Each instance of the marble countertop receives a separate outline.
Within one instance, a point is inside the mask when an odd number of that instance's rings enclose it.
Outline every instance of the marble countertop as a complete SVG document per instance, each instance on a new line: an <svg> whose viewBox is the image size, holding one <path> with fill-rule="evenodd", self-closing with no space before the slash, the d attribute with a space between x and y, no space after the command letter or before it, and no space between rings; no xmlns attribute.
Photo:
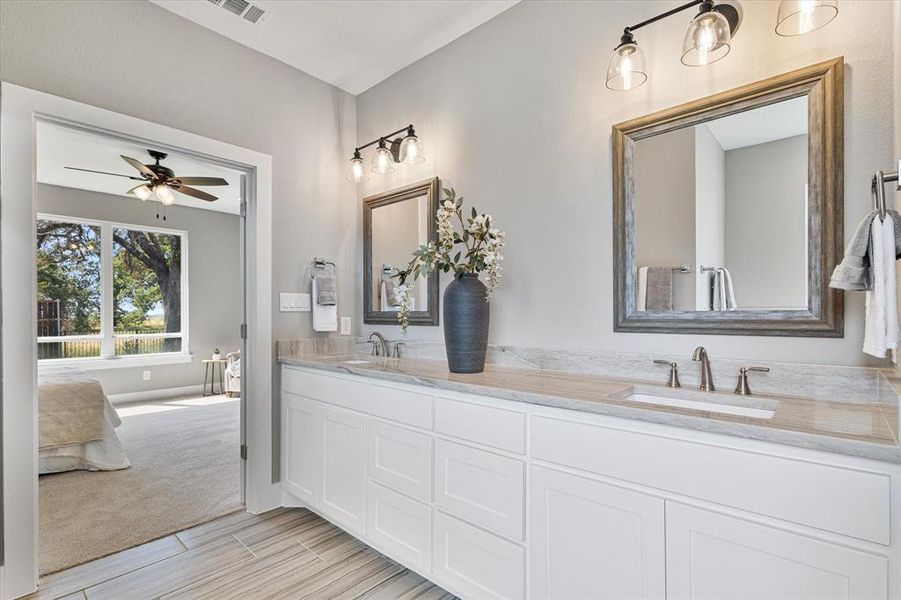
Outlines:
<svg viewBox="0 0 901 600"><path fill-rule="evenodd" d="M775 395L745 397L725 392L702 393L685 388L673 389L652 382L634 381L556 371L487 365L481 374L451 374L443 360L412 358L399 359L350 355L280 356L279 363L390 381L494 397L509 400L638 420L896 463L901 463L901 447L898 440L899 418L897 404L848 402ZM632 392L774 410L772 418L766 419L687 408L638 403L626 399Z"/></svg>

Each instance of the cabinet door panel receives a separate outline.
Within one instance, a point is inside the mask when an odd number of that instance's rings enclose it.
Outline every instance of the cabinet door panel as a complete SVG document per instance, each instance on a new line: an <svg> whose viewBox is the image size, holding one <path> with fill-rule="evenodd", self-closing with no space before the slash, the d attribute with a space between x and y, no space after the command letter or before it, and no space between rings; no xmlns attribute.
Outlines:
<svg viewBox="0 0 901 600"><path fill-rule="evenodd" d="M285 462L285 483L289 492L310 505L315 507L318 503L320 458L317 421L318 417L316 406L312 402L284 392L282 398L282 411L284 426L283 454Z"/></svg>
<svg viewBox="0 0 901 600"><path fill-rule="evenodd" d="M533 598L559 600L664 598L665 592L664 501L658 498L542 467L532 467L530 481L531 515L531 573Z"/></svg>
<svg viewBox="0 0 901 600"><path fill-rule="evenodd" d="M667 579L668 597L719 600L758 598L796 600L883 599L887 597L887 559L801 535L691 507L667 501L666 516Z"/></svg>
<svg viewBox="0 0 901 600"><path fill-rule="evenodd" d="M361 534L365 531L364 508L364 440L365 420L363 416L348 412L321 407L322 462L322 483L321 510L337 524L353 532Z"/></svg>
<svg viewBox="0 0 901 600"><path fill-rule="evenodd" d="M390 554L423 575L429 574L431 570L432 510L430 506L416 501L373 482L369 482L367 490L367 531L370 539Z"/></svg>

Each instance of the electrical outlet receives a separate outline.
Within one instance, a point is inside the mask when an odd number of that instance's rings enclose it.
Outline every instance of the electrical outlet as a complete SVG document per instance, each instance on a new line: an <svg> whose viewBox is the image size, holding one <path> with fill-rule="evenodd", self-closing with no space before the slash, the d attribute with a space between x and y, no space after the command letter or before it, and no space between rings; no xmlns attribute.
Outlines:
<svg viewBox="0 0 901 600"><path fill-rule="evenodd" d="M151 371L149 370L144 370L143 373L143 381L150 381L151 379Z"/></svg>
<svg viewBox="0 0 901 600"><path fill-rule="evenodd" d="M351 317L341 317L341 325L340 334L346 336L351 335L352 324Z"/></svg>

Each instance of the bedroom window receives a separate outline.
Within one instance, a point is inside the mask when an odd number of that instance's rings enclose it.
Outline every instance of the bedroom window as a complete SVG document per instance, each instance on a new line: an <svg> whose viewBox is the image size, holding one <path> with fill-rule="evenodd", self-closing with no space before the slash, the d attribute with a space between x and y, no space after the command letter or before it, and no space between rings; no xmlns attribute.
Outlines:
<svg viewBox="0 0 901 600"><path fill-rule="evenodd" d="M187 233L183 232L100 221L89 221L68 217L39 215L37 223L38 339L38 360L93 359L113 359L139 356L187 354L186 328L186 267Z"/></svg>

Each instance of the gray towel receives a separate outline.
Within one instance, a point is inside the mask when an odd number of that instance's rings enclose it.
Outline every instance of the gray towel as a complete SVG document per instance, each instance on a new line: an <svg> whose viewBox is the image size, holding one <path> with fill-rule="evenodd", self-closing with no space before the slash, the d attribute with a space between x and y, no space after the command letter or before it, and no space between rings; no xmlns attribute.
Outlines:
<svg viewBox="0 0 901 600"><path fill-rule="evenodd" d="M669 267L649 267L647 273L646 311L672 311L673 307L673 290L672 269Z"/></svg>
<svg viewBox="0 0 901 600"><path fill-rule="evenodd" d="M872 262L871 258L873 250L871 235L871 226L873 219L878 217L877 211L872 211L866 215L859 225L847 246L844 257L839 265L834 268L829 287L851 291L865 291L872 290L874 285L873 274L871 268ZM896 258L901 258L901 214L890 208L887 212L891 214L894 226L896 245Z"/></svg>
<svg viewBox="0 0 901 600"><path fill-rule="evenodd" d="M387 277L382 280L385 286L386 304L391 307L397 307L401 304L398 292L399 279L395 278Z"/></svg>
<svg viewBox="0 0 901 600"><path fill-rule="evenodd" d="M323 306L337 305L336 282L335 266L327 263L325 264L314 264L312 276L316 279L317 285L317 296L316 301L318 305Z"/></svg>

